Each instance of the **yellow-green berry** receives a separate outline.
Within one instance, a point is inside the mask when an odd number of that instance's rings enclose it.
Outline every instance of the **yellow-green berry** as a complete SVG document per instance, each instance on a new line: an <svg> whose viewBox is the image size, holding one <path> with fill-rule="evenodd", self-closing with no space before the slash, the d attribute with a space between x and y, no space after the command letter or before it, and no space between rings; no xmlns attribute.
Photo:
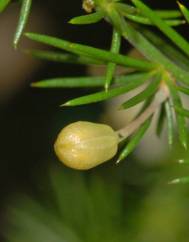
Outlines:
<svg viewBox="0 0 189 242"><path fill-rule="evenodd" d="M86 170L94 167L112 158L117 153L118 145L118 135L111 127L107 125L89 122L83 121L79 121L71 124L62 129L58 136L54 146L55 152L61 162L62 162L67 166L76 169L82 170Z"/></svg>

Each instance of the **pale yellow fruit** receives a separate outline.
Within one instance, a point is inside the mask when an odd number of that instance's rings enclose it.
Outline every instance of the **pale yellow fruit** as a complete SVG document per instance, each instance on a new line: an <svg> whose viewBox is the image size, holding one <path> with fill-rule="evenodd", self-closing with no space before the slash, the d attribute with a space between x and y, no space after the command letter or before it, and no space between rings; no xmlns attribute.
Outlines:
<svg viewBox="0 0 189 242"><path fill-rule="evenodd" d="M69 125L62 129L58 136L54 146L55 152L59 159L61 161L67 166L76 169L82 170L86 170L94 167L110 159L117 153L118 145L118 135L111 127L107 125L94 123L83 121L79 121Z"/></svg>

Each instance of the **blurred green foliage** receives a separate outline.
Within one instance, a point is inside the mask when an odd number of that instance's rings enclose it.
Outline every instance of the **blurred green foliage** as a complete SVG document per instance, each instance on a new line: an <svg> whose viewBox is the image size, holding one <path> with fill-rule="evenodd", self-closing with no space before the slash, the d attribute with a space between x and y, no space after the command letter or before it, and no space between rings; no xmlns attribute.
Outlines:
<svg viewBox="0 0 189 242"><path fill-rule="evenodd" d="M42 187L46 186L46 190L40 189L40 197L20 196L12 200L7 213L8 228L5 233L5 241L10 242L87 242L123 242L127 241L132 242L176 242L180 241L187 242L189 237L188 224L189 220L188 209L189 194L188 193L188 187L168 185L166 180L170 174L164 169L159 172L158 179L146 187L146 192L143 192L144 180L135 185L131 185L123 179L116 179L115 174L103 176L103 173L95 172L86 174L79 172L69 170L58 166L59 167L51 167L49 176L45 179L40 178L38 187ZM160 176L163 178L157 182Z"/></svg>

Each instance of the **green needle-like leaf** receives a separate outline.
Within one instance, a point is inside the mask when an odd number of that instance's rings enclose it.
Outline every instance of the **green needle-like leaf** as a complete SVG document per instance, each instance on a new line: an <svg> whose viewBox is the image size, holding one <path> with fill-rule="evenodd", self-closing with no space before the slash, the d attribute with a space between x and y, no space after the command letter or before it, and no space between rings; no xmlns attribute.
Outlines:
<svg viewBox="0 0 189 242"><path fill-rule="evenodd" d="M32 2L32 0L22 0L22 5L21 9L20 16L18 23L18 24L14 38L14 39L13 43L15 48L17 48L17 45L19 41L25 26L26 26L27 21L29 16Z"/></svg>
<svg viewBox="0 0 189 242"><path fill-rule="evenodd" d="M174 120L173 113L170 101L169 100L165 102L165 109L167 122L168 136L168 143L170 147L171 148L173 144L174 136Z"/></svg>
<svg viewBox="0 0 189 242"><path fill-rule="evenodd" d="M160 108L159 115L157 123L156 133L159 138L161 134L164 126L165 117L166 115L165 106L163 103Z"/></svg>
<svg viewBox="0 0 189 242"><path fill-rule="evenodd" d="M43 88L68 88L87 87L102 87L104 84L105 79L104 76L100 76L94 77L88 76L90 77L68 77L56 78L44 80L38 82L32 83L32 87ZM117 76L114 80L114 83L119 84L125 84L133 82L137 82L139 80L144 81L149 79L151 75L152 74L146 73L137 73L135 74L129 74L124 76L124 75Z"/></svg>
<svg viewBox="0 0 189 242"><path fill-rule="evenodd" d="M184 5L179 2L178 3L179 7L187 22L189 23L189 11Z"/></svg>
<svg viewBox="0 0 189 242"><path fill-rule="evenodd" d="M173 62L178 66L179 66L185 70L188 71L189 61L188 57L178 49L171 43L166 41L159 36L160 35L153 33L155 32L150 31L145 28L142 28L142 32L157 48L166 56Z"/></svg>
<svg viewBox="0 0 189 242"><path fill-rule="evenodd" d="M150 97L146 99L142 105L141 109L138 111L135 117L135 119L139 117L147 108L148 106L149 108L149 106L152 102L154 98L154 96L150 96Z"/></svg>
<svg viewBox="0 0 189 242"><path fill-rule="evenodd" d="M91 24L99 22L103 17L103 13L99 11L91 14L75 17L73 18L68 22L71 24L83 25L84 24Z"/></svg>
<svg viewBox="0 0 189 242"><path fill-rule="evenodd" d="M116 68L116 64L111 62L107 64L107 69L105 81L105 90L107 91L114 77L115 72ZM119 53L120 49L121 41L121 36L119 32L114 29L113 30L112 43L111 48L111 52L116 54Z"/></svg>
<svg viewBox="0 0 189 242"><path fill-rule="evenodd" d="M189 88L188 87L178 86L177 85L177 90L178 90L183 93L187 95L189 95Z"/></svg>
<svg viewBox="0 0 189 242"><path fill-rule="evenodd" d="M73 54L64 53L56 51L52 51L36 50L25 50L24 52L31 55L36 58L38 58L44 60L52 61L57 62L67 63L83 65L103 65L104 63L104 62L97 60L96 60L93 58L86 57L84 56L80 56Z"/></svg>
<svg viewBox="0 0 189 242"><path fill-rule="evenodd" d="M143 91L126 102L121 105L122 108L127 109L132 107L145 100L154 94L157 90L161 80L162 75L161 74L157 74L156 78L155 76L154 78L144 91Z"/></svg>
<svg viewBox="0 0 189 242"><path fill-rule="evenodd" d="M121 14L123 15L128 14L132 14L130 15L134 14L137 14L138 12L138 10L134 7L130 5L124 3L116 2L118 3L114 3L114 6L117 11Z"/></svg>
<svg viewBox="0 0 189 242"><path fill-rule="evenodd" d="M111 52L92 47L80 44L72 43L71 42L60 39L53 37L32 33L27 33L26 35L29 39L49 45L58 48L63 49L72 53L78 54L86 56L100 60L108 62L113 62L119 65L121 65L134 68L146 70L150 70L157 66L152 63L147 62L149 61L139 60L134 58L123 56L125 55L111 53Z"/></svg>
<svg viewBox="0 0 189 242"><path fill-rule="evenodd" d="M153 11L147 6L139 0L132 0L136 7L140 9L140 10L146 17L150 19L152 23L158 27L167 37L185 53L188 55L189 55L189 43L179 34L172 28L166 24L166 22L159 17L158 14L155 13L155 11Z"/></svg>
<svg viewBox="0 0 189 242"><path fill-rule="evenodd" d="M183 108L179 106L174 106L174 107L176 111L176 112L185 117L188 117L189 119L189 110Z"/></svg>
<svg viewBox="0 0 189 242"><path fill-rule="evenodd" d="M188 143L188 134L186 124L185 118L184 116L177 113L176 117L177 121L178 130L180 142L185 149L187 149ZM174 106L181 107L182 109L182 103L179 95L177 91L177 89L175 85L171 79L168 79L166 80L169 87L169 89L171 93Z"/></svg>
<svg viewBox="0 0 189 242"><path fill-rule="evenodd" d="M125 17L134 22L146 25L153 25L153 23L147 18L139 15L125 14ZM176 26L186 23L186 21L181 19L173 19L169 20L165 20L166 23L170 26Z"/></svg>
<svg viewBox="0 0 189 242"><path fill-rule="evenodd" d="M175 10L155 10L156 14L158 14L159 17L163 19L167 19L178 18L182 16L180 12L181 11Z"/></svg>
<svg viewBox="0 0 189 242"><path fill-rule="evenodd" d="M11 0L0 0L0 12L1 12L7 7Z"/></svg>
<svg viewBox="0 0 189 242"><path fill-rule="evenodd" d="M136 132L131 138L131 139L124 149L123 150L119 156L119 157L116 163L118 163L127 157L136 147L137 146L144 135L149 127L151 123L151 118L147 120L143 123L143 124Z"/></svg>
<svg viewBox="0 0 189 242"><path fill-rule="evenodd" d="M62 105L63 106L75 106L82 105L86 104L93 103L109 99L120 95L130 91L134 89L143 84L143 83L148 80L141 78L143 79L139 79L134 82L129 81L127 84L120 87L115 88L111 89L107 92L105 91L99 92L92 94L80 97L69 101Z"/></svg>
<svg viewBox="0 0 189 242"><path fill-rule="evenodd" d="M68 88L93 87L102 87L104 83L104 77L100 77L101 76L97 77L67 77L48 79L37 82L31 84L32 87L43 88Z"/></svg>
<svg viewBox="0 0 189 242"><path fill-rule="evenodd" d="M123 33L122 32L124 38L128 40L134 47L142 53L145 57L154 62L155 61L161 65L173 75L177 80L187 84L189 83L189 72L186 71L182 69L177 65L173 62L164 54L151 42L145 37L143 33L136 30L129 24L125 21L125 27Z"/></svg>

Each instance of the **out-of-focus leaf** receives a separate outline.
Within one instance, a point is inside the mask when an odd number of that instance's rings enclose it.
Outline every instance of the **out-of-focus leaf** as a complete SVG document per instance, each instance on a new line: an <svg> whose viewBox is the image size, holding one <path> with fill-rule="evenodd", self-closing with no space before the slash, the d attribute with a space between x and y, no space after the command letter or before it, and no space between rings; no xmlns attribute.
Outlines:
<svg viewBox="0 0 189 242"><path fill-rule="evenodd" d="M8 224L5 235L6 241L17 242L72 242L91 241L95 242L126 241L128 236L125 232L125 228L123 212L123 196L122 183L108 178L94 173L90 176L86 177L82 173L60 167L52 167L50 179L50 185L47 181L46 185L51 188L47 191L46 189L44 197L40 195L44 200L35 199L24 197L18 197L21 199L12 202L12 207L9 203L9 208L7 212Z"/></svg>
<svg viewBox="0 0 189 242"><path fill-rule="evenodd" d="M80 56L73 54L64 53L56 51L35 50L25 50L24 52L31 55L32 56L39 59L51 61L58 62L75 64L84 65L103 65L104 63L105 62L101 61L89 58L90 57Z"/></svg>
<svg viewBox="0 0 189 242"><path fill-rule="evenodd" d="M8 232L5 236L7 241L16 242L22 242L26 241L31 242L39 242L43 241L50 242L52 241L57 242L65 242L70 241L77 242L81 242L76 233L65 224L63 224L59 217L55 216L47 207L42 207L39 203L34 200L24 197L26 198L22 198L22 202L19 203L9 210L9 219L11 219L11 227Z"/></svg>
<svg viewBox="0 0 189 242"><path fill-rule="evenodd" d="M177 84L177 90L178 90L183 93L187 95L189 95L189 88L188 87L178 86Z"/></svg>
<svg viewBox="0 0 189 242"><path fill-rule="evenodd" d="M63 221L65 220L68 226L74 228L78 231L82 231L86 224L86 221L92 221L91 215L93 215L91 209L90 204L90 200L87 187L85 182L84 177L79 174L74 173L74 171L70 171L70 173L65 173L67 172L62 169L55 168L51 170L51 182L53 190L53 195L56 205L58 209L58 213L60 214ZM73 178L71 184L70 182L69 177ZM79 198L78 200L78 194L80 194ZM69 210L68 208L69 205Z"/></svg>
<svg viewBox="0 0 189 242"><path fill-rule="evenodd" d="M179 106L174 106L174 107L176 111L176 112L185 117L189 117L189 110L183 108Z"/></svg>

